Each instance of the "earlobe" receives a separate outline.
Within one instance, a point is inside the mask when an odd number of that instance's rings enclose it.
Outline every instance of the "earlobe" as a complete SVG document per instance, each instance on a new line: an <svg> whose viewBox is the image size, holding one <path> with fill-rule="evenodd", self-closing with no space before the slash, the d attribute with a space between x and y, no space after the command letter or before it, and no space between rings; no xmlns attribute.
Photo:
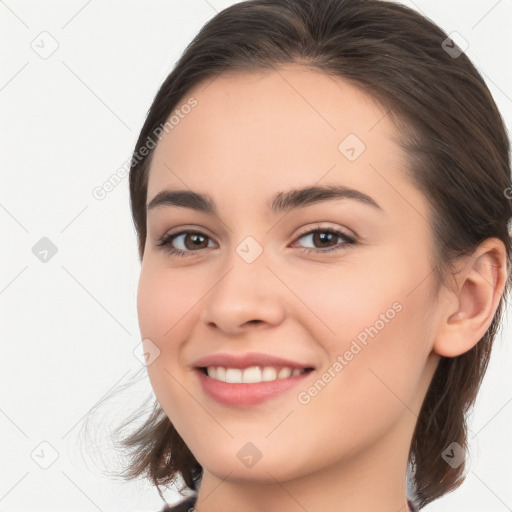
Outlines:
<svg viewBox="0 0 512 512"><path fill-rule="evenodd" d="M455 357L464 353L473 348L484 335L491 323L498 307L507 279L507 258L505 246L502 241L496 238L490 238L481 243L469 259L464 267L456 276L457 288L446 303L433 347L433 351L443 357Z"/></svg>

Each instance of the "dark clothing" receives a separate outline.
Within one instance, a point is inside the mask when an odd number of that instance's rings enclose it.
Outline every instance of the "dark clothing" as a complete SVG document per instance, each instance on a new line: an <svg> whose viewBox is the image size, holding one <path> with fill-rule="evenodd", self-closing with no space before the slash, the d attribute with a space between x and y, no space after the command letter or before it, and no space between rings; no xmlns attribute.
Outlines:
<svg viewBox="0 0 512 512"><path fill-rule="evenodd" d="M192 512L194 508L196 502L197 496L192 496L172 507L165 505L161 512Z"/></svg>
<svg viewBox="0 0 512 512"><path fill-rule="evenodd" d="M197 497L196 496L191 496L173 507L169 507L167 504L160 512L193 512ZM412 512L418 512L418 510L409 500L408 504Z"/></svg>

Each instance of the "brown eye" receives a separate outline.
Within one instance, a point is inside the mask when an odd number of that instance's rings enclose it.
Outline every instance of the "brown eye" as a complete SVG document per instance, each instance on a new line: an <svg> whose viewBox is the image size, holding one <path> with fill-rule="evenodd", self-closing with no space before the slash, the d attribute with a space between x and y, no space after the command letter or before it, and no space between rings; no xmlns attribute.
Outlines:
<svg viewBox="0 0 512 512"><path fill-rule="evenodd" d="M321 247L327 245L327 247L331 247L332 243L336 244L336 240L340 237L337 235L333 234L335 233L318 231L313 234L312 239L314 244Z"/></svg>
<svg viewBox="0 0 512 512"><path fill-rule="evenodd" d="M208 246L207 240L205 246L205 241L208 237L200 233L185 233L183 241L184 241L184 245L188 250L200 249Z"/></svg>
<svg viewBox="0 0 512 512"><path fill-rule="evenodd" d="M356 244L356 240L340 231L329 228L318 228L310 231L300 236L299 239L309 239L309 242L313 244L314 248L305 248L303 249L305 253L311 252L324 253L333 250L343 249L347 246L354 245ZM340 238L343 242L337 242Z"/></svg>
<svg viewBox="0 0 512 512"><path fill-rule="evenodd" d="M175 255L187 256L206 248L209 246L210 237L200 232L190 231L183 231L183 232L167 235L161 238L157 246L162 247L168 254Z"/></svg>

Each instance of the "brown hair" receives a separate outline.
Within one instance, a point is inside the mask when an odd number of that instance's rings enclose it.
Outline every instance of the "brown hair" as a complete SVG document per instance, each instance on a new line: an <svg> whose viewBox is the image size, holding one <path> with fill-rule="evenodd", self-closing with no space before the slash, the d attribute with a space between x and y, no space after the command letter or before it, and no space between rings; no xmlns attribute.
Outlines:
<svg viewBox="0 0 512 512"><path fill-rule="evenodd" d="M424 400L411 443L409 461L410 477L417 503L420 508L459 486L464 481L464 463L454 469L441 458L442 451L454 441L467 448L467 414L472 407L489 361L493 341L500 325L504 300L510 288L511 241L508 224L511 217L511 203L505 191L510 185L510 147L502 118L483 79L465 54L456 55L445 50L447 34L431 21L406 6L378 0L248 0L228 7L206 23L187 48L157 93L135 146L130 174L130 194L133 219L138 236L139 257L142 261L146 237L146 208L148 175L153 149L143 158L140 151L166 121L191 88L222 73L254 71L277 68L280 64L297 63L349 81L367 92L385 107L400 136L400 143L408 158L410 179L425 195L431 208L430 225L433 235L431 263L438 288L454 276L456 257L471 254L487 237L498 237L506 246L508 278L494 318L483 338L469 351L454 358L442 357ZM161 496L159 486L182 476L186 485L194 491L201 480L202 469L155 399L153 410L143 425L121 443L132 455L130 465L121 475L130 480L143 475L153 480Z"/></svg>

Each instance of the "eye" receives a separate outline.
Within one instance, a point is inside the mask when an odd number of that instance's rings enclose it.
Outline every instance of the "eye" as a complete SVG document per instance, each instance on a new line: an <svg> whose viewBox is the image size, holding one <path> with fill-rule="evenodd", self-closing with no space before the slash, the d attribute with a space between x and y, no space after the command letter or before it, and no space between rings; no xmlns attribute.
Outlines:
<svg viewBox="0 0 512 512"><path fill-rule="evenodd" d="M319 245L321 248L304 248L302 252L309 253L326 253L326 252L342 250L348 246L352 246L357 243L354 238L340 231L333 228L321 228L319 225L316 229L310 230L300 236L297 240L305 239L314 245ZM341 238L342 243L337 243L335 242Z"/></svg>
<svg viewBox="0 0 512 512"><path fill-rule="evenodd" d="M165 235L159 239L157 246L162 247L165 252L171 255L186 256L192 255L193 252L208 247L208 241L205 246L205 240L211 240L209 236L198 231L183 231L178 233ZM182 248L175 248L172 244L176 242Z"/></svg>
<svg viewBox="0 0 512 512"><path fill-rule="evenodd" d="M199 231L193 231L189 230L171 234L166 234L158 240L157 246L162 248L166 253L172 256L179 256L183 257L193 255L203 249L210 247L211 238L207 235ZM304 253L324 253L332 251L342 250L357 243L354 238L340 231L333 228L322 228L319 226L315 229L309 230L301 235L297 240L305 239L309 239L309 242L320 246L320 248L301 248ZM341 242L335 242L341 239Z"/></svg>

